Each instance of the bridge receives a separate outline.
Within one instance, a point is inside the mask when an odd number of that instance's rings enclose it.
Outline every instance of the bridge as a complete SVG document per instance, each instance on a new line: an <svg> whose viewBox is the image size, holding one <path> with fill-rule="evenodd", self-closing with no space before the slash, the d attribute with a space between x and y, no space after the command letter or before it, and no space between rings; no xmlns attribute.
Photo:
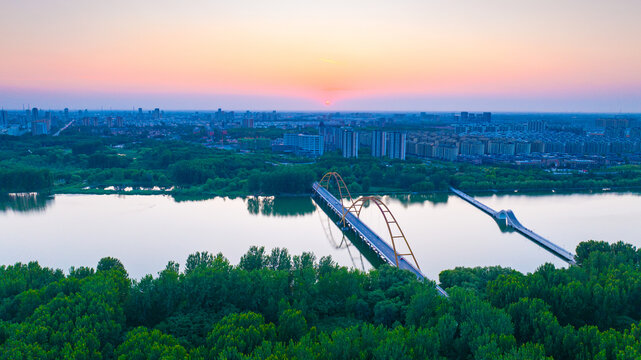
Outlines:
<svg viewBox="0 0 641 360"><path fill-rule="evenodd" d="M338 219L338 223L343 232L351 232L376 254L383 262L411 272L419 279L427 279L421 270L398 223L385 204L378 197L363 197L351 202L349 207L343 206L343 197L345 196L351 200L351 196L341 177L336 173L327 173L320 182L313 183L313 197L320 204L324 205L324 210ZM365 224L359 217L362 207L367 202L372 202L377 205L386 220L392 245L385 241ZM329 186L333 179L337 183L339 198L335 197L329 190ZM409 252L405 253L399 253L400 246L396 246L400 239L404 240ZM436 289L441 296L448 297L448 295L440 286L436 285ZM410 255L414 263L408 260Z"/></svg>
<svg viewBox="0 0 641 360"><path fill-rule="evenodd" d="M362 251L363 247L359 248L340 230L340 227L337 228L336 223L323 211L318 211L319 219L328 243L336 249L342 250L346 250L351 260L353 267L356 269L366 270ZM338 229L341 233L342 237L340 239L336 239L333 233L333 229ZM365 256L366 259L371 263L373 263L372 259ZM376 260L378 260L377 256Z"/></svg>
<svg viewBox="0 0 641 360"><path fill-rule="evenodd" d="M575 257L573 254L540 235L522 225L518 220L512 210L504 210L496 211L465 193L452 187L449 189L455 194L467 202L471 204L492 217L499 223L503 222L508 227L513 229L534 242L556 256L572 265L576 265Z"/></svg>

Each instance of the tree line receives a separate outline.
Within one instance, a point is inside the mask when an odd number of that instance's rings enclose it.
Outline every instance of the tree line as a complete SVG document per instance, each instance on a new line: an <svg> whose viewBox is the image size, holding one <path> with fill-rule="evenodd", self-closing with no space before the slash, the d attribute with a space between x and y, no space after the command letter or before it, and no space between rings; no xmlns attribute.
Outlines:
<svg viewBox="0 0 641 360"><path fill-rule="evenodd" d="M171 261L157 276L148 275L139 280L131 279L122 263L115 258L102 258L95 268L72 268L67 272L42 267L35 262L0 267L0 359L359 359L637 359L641 357L640 297L641 291L641 251L630 245L589 241L576 248L579 265L560 269L546 263L529 275L505 268L458 268L441 272L440 283L449 293L449 298L439 297L432 282L419 281L409 272L386 266L366 272L340 267L329 257L316 258L311 252L291 256L286 249L275 248L270 253L261 247L251 247L237 265L232 265L223 255L200 252L190 255L183 266Z"/></svg>
<svg viewBox="0 0 641 360"><path fill-rule="evenodd" d="M416 158L409 158L405 161L374 158L364 153L359 159L345 159L337 152L329 152L316 160L263 152L249 154L209 148L189 141L143 139L132 137L95 137L79 134L56 137L18 137L0 136L0 192L48 191L59 192L84 192L87 188L120 187L174 187L177 195L247 196L253 195L303 194L311 192L311 183L328 171L337 171L343 176L349 189L355 193L388 192L406 192L425 193L448 190L451 185L468 191L497 190L597 189L622 187L626 188L641 187L641 166L631 165L594 170L587 173L572 173L560 175L538 168L520 168L509 166L492 166L434 161L426 162Z"/></svg>

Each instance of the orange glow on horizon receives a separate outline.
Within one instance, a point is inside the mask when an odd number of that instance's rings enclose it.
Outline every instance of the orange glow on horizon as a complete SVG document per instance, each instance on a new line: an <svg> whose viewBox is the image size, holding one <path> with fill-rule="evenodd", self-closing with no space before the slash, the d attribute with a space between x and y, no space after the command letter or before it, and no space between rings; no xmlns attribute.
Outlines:
<svg viewBox="0 0 641 360"><path fill-rule="evenodd" d="M428 2L401 0L394 2L327 0L319 3L284 0L275 3L256 0L222 1L194 0L187 6L163 0L152 6L141 0L101 2L70 0L63 7L57 2L42 2L35 7L26 2L8 2L0 17L0 47L0 87L69 92L213 94L280 96L309 100L319 106L342 106L349 99L384 96L558 96L618 91L638 98L641 87L641 55L637 34L641 33L641 24L636 17L641 11L641 2L614 0L607 3L587 0L579 5L542 2L520 3L509 0L446 2ZM459 14L476 14L470 18Z"/></svg>

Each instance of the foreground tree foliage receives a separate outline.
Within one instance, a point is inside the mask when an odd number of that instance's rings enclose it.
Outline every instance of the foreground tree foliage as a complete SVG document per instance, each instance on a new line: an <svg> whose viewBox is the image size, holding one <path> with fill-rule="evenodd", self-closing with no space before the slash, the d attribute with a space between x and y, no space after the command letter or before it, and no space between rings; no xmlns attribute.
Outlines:
<svg viewBox="0 0 641 360"><path fill-rule="evenodd" d="M156 277L146 276L138 281L130 279L122 263L114 258L102 258L96 268L72 268L66 276L61 271L42 267L35 263L0 266L0 359L382 359L641 359L641 251L624 243L611 244L591 241L579 245L576 256L580 266L558 269L547 263L528 275L504 268L459 268L442 272L440 280L450 295L449 299L438 296L432 283L417 281L411 273L385 266L366 273L337 266L328 256L317 261L313 254L305 253L293 257L284 249L251 248L234 267L220 254L201 252L190 255L183 273L177 263L171 262Z"/></svg>

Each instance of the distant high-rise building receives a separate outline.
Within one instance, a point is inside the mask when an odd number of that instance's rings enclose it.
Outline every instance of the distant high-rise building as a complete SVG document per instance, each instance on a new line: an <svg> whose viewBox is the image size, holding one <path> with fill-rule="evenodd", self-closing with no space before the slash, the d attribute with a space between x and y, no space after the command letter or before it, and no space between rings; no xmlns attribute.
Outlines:
<svg viewBox="0 0 641 360"><path fill-rule="evenodd" d="M625 137L628 130L624 127L606 127L604 131L604 135L611 137Z"/></svg>
<svg viewBox="0 0 641 360"><path fill-rule="evenodd" d="M544 150L544 145L545 145L542 141L538 140L531 142L531 153L543 153L545 149Z"/></svg>
<svg viewBox="0 0 641 360"><path fill-rule="evenodd" d="M283 135L283 144L286 146L297 147L298 145L298 135L300 135L301 134L287 133Z"/></svg>
<svg viewBox="0 0 641 360"><path fill-rule="evenodd" d="M322 121L319 125L319 135L323 136L324 144L324 148L329 151L334 150L341 149L342 143L342 129L338 127L334 126L326 126Z"/></svg>
<svg viewBox="0 0 641 360"><path fill-rule="evenodd" d="M124 127L124 121L122 117L120 116L115 117L108 116L106 119L107 126L110 128L120 128Z"/></svg>
<svg viewBox="0 0 641 360"><path fill-rule="evenodd" d="M531 143L522 141L516 143L515 148L515 154L520 155L524 154L528 156L531 152Z"/></svg>
<svg viewBox="0 0 641 360"><path fill-rule="evenodd" d="M396 159L405 160L406 156L406 133L398 132L391 132L389 134L388 151L388 155L390 159Z"/></svg>
<svg viewBox="0 0 641 360"><path fill-rule="evenodd" d="M355 132L351 127L342 128L341 135L341 146L343 157L350 158L352 157L357 158L358 156L359 145L358 132Z"/></svg>
<svg viewBox="0 0 641 360"><path fill-rule="evenodd" d="M243 118L242 121L242 127L245 128L254 128L254 119L252 118Z"/></svg>
<svg viewBox="0 0 641 360"><path fill-rule="evenodd" d="M516 147L515 143L510 141L504 141L499 144L500 150L500 154L505 155L515 155L515 151Z"/></svg>
<svg viewBox="0 0 641 360"><path fill-rule="evenodd" d="M65 120L67 120L68 122L69 118L69 110L68 108L64 108L64 116Z"/></svg>
<svg viewBox="0 0 641 360"><path fill-rule="evenodd" d="M159 108L155 108L153 114L153 118L156 120L160 119L161 115L160 114L160 110Z"/></svg>
<svg viewBox="0 0 641 360"><path fill-rule="evenodd" d="M327 141L327 138L325 137L326 133L326 127L323 121L321 120L319 123L318 131L319 135L324 137L324 142L326 145Z"/></svg>
<svg viewBox="0 0 641 360"><path fill-rule="evenodd" d="M138 112L137 117L138 120L142 120L143 118L143 110L142 108L138 108Z"/></svg>
<svg viewBox="0 0 641 360"><path fill-rule="evenodd" d="M433 156L437 158L446 159L444 160L452 161L456 160L459 152L459 149L456 143L448 142L443 142L436 145Z"/></svg>
<svg viewBox="0 0 641 360"><path fill-rule="evenodd" d="M86 117L86 116L82 118L82 125L88 127L97 127L98 125L98 118L96 117Z"/></svg>
<svg viewBox="0 0 641 360"><path fill-rule="evenodd" d="M469 113L467 112L461 112L460 115L460 119L462 122L466 122L467 121L469 117Z"/></svg>
<svg viewBox="0 0 641 360"><path fill-rule="evenodd" d="M7 111L3 110L0 110L0 127L8 127L8 116Z"/></svg>
<svg viewBox="0 0 641 360"><path fill-rule="evenodd" d="M595 124L597 127L608 128L621 128L634 127L636 122L634 119L622 118L599 118L595 120Z"/></svg>
<svg viewBox="0 0 641 360"><path fill-rule="evenodd" d="M52 117L52 115L50 111L47 111L42 119L45 123L47 128L47 132L51 131Z"/></svg>
<svg viewBox="0 0 641 360"><path fill-rule="evenodd" d="M461 155L467 155L478 156L484 154L485 147L483 143L479 141L475 140L465 140L460 143L459 147L459 151Z"/></svg>
<svg viewBox="0 0 641 360"><path fill-rule="evenodd" d="M219 108L215 114L214 117L214 121L219 124L223 127L227 127L226 126L234 121L234 112L226 112Z"/></svg>
<svg viewBox="0 0 641 360"><path fill-rule="evenodd" d="M545 130L546 126L545 122L542 120L538 120L534 119L528 121L528 125L527 128L529 132L541 132Z"/></svg>
<svg viewBox="0 0 641 360"><path fill-rule="evenodd" d="M318 135L290 134L284 134L283 144L286 146L290 146L293 150L295 152L300 155L314 156L314 157L323 155L324 149L323 145L323 140L322 136Z"/></svg>
<svg viewBox="0 0 641 360"><path fill-rule="evenodd" d="M494 139L496 140L489 141L487 147L487 153L491 155L499 155L501 152L501 140L499 139Z"/></svg>
<svg viewBox="0 0 641 360"><path fill-rule="evenodd" d="M33 122L34 121L39 120L38 108L34 107L31 112Z"/></svg>
<svg viewBox="0 0 641 360"><path fill-rule="evenodd" d="M435 144L431 143L422 142L417 144L417 155L421 157L433 157L434 145Z"/></svg>
<svg viewBox="0 0 641 360"><path fill-rule="evenodd" d="M387 148L387 136L386 132L378 130L374 130L372 134L372 139L371 148L373 157L381 157L386 156Z"/></svg>
<svg viewBox="0 0 641 360"><path fill-rule="evenodd" d="M254 128L254 116L250 111L246 111L241 122L241 126L245 128Z"/></svg>
<svg viewBox="0 0 641 360"><path fill-rule="evenodd" d="M483 112L482 116L483 122L490 123L492 119L492 113L490 112Z"/></svg>
<svg viewBox="0 0 641 360"><path fill-rule="evenodd" d="M36 136L39 135L47 135L49 130L47 124L46 120L33 120L31 123L31 129L32 135Z"/></svg>
<svg viewBox="0 0 641 360"><path fill-rule="evenodd" d="M575 155L579 155L584 153L584 142L580 141L572 141L566 143L566 152L569 154Z"/></svg>

